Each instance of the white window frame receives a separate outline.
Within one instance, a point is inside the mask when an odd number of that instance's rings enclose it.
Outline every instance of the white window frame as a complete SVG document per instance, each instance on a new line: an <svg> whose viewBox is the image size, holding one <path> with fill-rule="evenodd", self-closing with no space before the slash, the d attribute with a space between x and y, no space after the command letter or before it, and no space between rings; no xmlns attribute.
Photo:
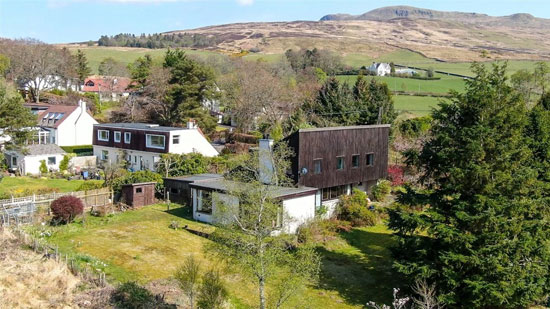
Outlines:
<svg viewBox="0 0 550 309"><path fill-rule="evenodd" d="M114 142L118 142L117 143L121 142L121 139L122 135L120 131L115 131L114 134ZM118 139L117 137L118 135Z"/></svg>
<svg viewBox="0 0 550 309"><path fill-rule="evenodd" d="M124 143L129 144L131 141L131 132L124 132Z"/></svg>
<svg viewBox="0 0 550 309"><path fill-rule="evenodd" d="M109 141L109 134L110 136L109 130L99 130L97 131L98 136L97 137L99 141ZM102 132L106 132L106 136L107 135L106 139L102 138L101 135Z"/></svg>
<svg viewBox="0 0 550 309"><path fill-rule="evenodd" d="M173 135L172 138L172 144L177 145L180 143L180 135Z"/></svg>
<svg viewBox="0 0 550 309"><path fill-rule="evenodd" d="M166 143L166 137L165 135L147 134L146 135L146 147L149 148L161 149L165 149ZM151 137L162 137L163 142L163 146L151 145Z"/></svg>
<svg viewBox="0 0 550 309"><path fill-rule="evenodd" d="M55 156L50 156L52 157L47 157L48 166L49 165L56 165L57 159ZM50 163L50 159L52 159L53 157L53 163Z"/></svg>

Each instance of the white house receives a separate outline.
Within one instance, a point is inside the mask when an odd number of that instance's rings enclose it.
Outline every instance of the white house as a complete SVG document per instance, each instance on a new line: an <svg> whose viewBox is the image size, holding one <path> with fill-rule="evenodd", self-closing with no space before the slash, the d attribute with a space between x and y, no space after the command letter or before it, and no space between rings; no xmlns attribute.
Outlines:
<svg viewBox="0 0 550 309"><path fill-rule="evenodd" d="M22 175L30 174L35 175L40 175L40 169L41 161L44 161L49 171L58 171L60 162L66 153L58 145L52 144L37 144L26 146L24 149L15 151L16 150L10 150L6 151L5 155L8 167L9 170L18 171Z"/></svg>
<svg viewBox="0 0 550 309"><path fill-rule="evenodd" d="M44 76L40 76L33 80L27 80L20 84L22 89L26 91L33 91L37 90L42 91L54 90L54 89L66 91L68 90L77 91L79 90L79 83L56 75L48 75Z"/></svg>
<svg viewBox="0 0 550 309"><path fill-rule="evenodd" d="M92 116L88 110L84 101L79 101L79 105L41 105L41 109L37 109L37 124L40 129L38 133L39 138L37 139L38 143L46 143L55 144L61 146L92 145L93 125L98 123ZM32 105L30 109L34 111Z"/></svg>
<svg viewBox="0 0 550 309"><path fill-rule="evenodd" d="M179 127L165 127L154 124L134 123L120 123L98 124L94 125L93 150L99 161L104 162L118 163L121 160L129 161L131 170L156 170L156 165L160 159L160 155L164 153L173 153L177 154L198 153L208 157L218 156L218 152L209 142L194 122L189 122L185 128Z"/></svg>
<svg viewBox="0 0 550 309"><path fill-rule="evenodd" d="M386 76L391 74L391 67L389 63L377 63L373 62L367 69L371 72L378 76Z"/></svg>

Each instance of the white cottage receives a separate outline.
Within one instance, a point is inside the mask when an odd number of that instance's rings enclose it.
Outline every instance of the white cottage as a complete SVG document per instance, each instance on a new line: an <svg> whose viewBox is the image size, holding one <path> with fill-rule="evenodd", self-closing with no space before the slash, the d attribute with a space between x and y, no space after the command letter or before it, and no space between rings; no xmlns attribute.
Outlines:
<svg viewBox="0 0 550 309"><path fill-rule="evenodd" d="M40 169L41 161L45 162L48 171L58 171L60 162L66 153L58 145L52 144L37 144L33 145L29 145L20 150L10 150L6 151L5 155L8 167L8 169L15 172L17 171L22 175L28 175L26 174L36 175L40 175Z"/></svg>
<svg viewBox="0 0 550 309"><path fill-rule="evenodd" d="M378 76L389 76L391 73L391 67L389 63L377 63L373 62L367 69L374 74Z"/></svg>

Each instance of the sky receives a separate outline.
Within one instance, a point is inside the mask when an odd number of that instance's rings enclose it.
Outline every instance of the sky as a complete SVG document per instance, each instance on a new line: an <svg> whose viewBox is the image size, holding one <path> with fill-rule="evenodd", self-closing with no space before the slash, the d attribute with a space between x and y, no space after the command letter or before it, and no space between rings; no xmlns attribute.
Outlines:
<svg viewBox="0 0 550 309"><path fill-rule="evenodd" d="M437 10L485 13L494 16L510 15L516 13L529 13L537 17L550 18L550 0L403 0L399 1L389 0L209 0L0 0L0 37L17 38L35 38L48 43L64 43L96 40L102 35L112 35L120 33L156 33L175 30L191 29L206 26L240 22L313 20L317 20L326 14L340 13L361 14L376 8L393 5L406 5Z"/></svg>

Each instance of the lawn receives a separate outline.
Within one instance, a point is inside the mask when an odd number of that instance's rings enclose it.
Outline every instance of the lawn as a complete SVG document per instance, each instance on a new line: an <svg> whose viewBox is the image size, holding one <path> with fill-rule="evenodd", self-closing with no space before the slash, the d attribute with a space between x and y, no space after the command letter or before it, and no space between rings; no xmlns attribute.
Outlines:
<svg viewBox="0 0 550 309"><path fill-rule="evenodd" d="M442 78L438 80L424 80L408 78L377 76L366 76L367 79L375 79L382 82L385 82L392 91L403 91L417 93L435 93L446 94L452 89L461 92L463 92L465 88L465 83L462 78L447 76L436 73L436 77ZM352 85L356 82L357 76L351 75L346 76L342 75L336 77L341 81L345 81Z"/></svg>
<svg viewBox="0 0 550 309"><path fill-rule="evenodd" d="M210 240L181 230L175 231L168 226L173 222L178 222L180 226L188 225L195 229L209 230L213 227L189 220L184 207L177 208L167 211L165 205L153 205L137 210L101 218L87 216L84 225L81 219L71 225L52 228L53 234L47 241L58 246L62 252L97 258L107 266L100 266L112 281L136 280L144 284L153 281L170 278L186 256L192 254L199 259L204 266L217 266L223 269L232 304L238 308L252 308L256 299L256 291L254 285L236 272L235 267L229 268L217 261L206 257L203 250ZM398 287L400 281L391 268L392 262L388 248L392 244L393 240L387 229L381 225L369 228L355 229L348 233L343 234L319 249L322 259L322 269L320 283L316 286L310 286L301 296L292 300L286 307L337 308L362 308L368 300L390 303L392 287Z"/></svg>
<svg viewBox="0 0 550 309"><path fill-rule="evenodd" d="M38 178L24 176L22 177L3 177L0 181L0 196L4 195L17 194L24 191L35 191L46 188L56 189L60 192L71 192L76 190L85 180L72 180L60 179Z"/></svg>

